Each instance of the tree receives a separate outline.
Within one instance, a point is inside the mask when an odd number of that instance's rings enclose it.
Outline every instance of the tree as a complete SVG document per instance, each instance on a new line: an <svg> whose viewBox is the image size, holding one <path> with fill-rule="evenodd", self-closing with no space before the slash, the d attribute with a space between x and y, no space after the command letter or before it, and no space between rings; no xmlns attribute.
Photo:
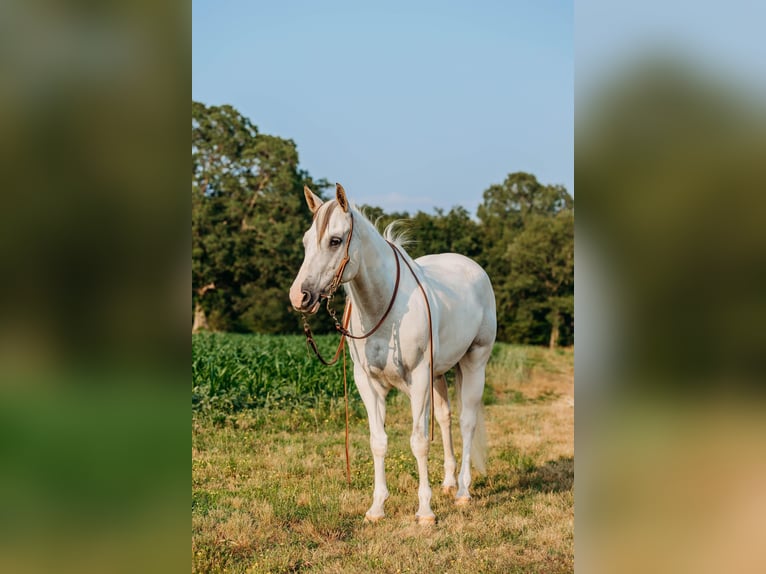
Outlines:
<svg viewBox="0 0 766 574"><path fill-rule="evenodd" d="M509 174L502 185L493 185L484 192L484 200L476 212L481 222L481 250L477 257L490 276L496 293L498 318L498 338L511 342L556 345L561 334L569 342L573 329L573 219L574 201L563 186L540 184L534 175L523 172Z"/></svg>
<svg viewBox="0 0 766 574"><path fill-rule="evenodd" d="M553 348L558 344L563 328L566 342L572 339L574 303L574 216L572 210L564 210L552 216L533 215L527 220L523 228L508 247L507 256L510 266L510 272L505 283L508 296L515 306L514 319L506 326L517 338L538 344L546 333L549 347ZM533 319L535 324L523 325L522 318ZM541 330L541 323L545 324L547 331Z"/></svg>
<svg viewBox="0 0 766 574"><path fill-rule="evenodd" d="M302 261L301 236L311 218L302 203L302 187L306 183L319 192L326 182L313 182L307 173L299 169L297 149L293 141L259 133L256 126L230 106L209 106L193 101L192 108L192 286L196 323L220 330L278 332L293 330L297 324L297 317L291 310L286 297L289 286ZM215 289L204 289L212 284Z"/></svg>
<svg viewBox="0 0 766 574"><path fill-rule="evenodd" d="M446 215L443 209L435 208L435 214L418 212L412 220L411 227L414 240L409 250L413 256L417 257L428 254L454 252L475 258L480 250L480 241L478 225L470 216L466 209L460 206L454 206Z"/></svg>

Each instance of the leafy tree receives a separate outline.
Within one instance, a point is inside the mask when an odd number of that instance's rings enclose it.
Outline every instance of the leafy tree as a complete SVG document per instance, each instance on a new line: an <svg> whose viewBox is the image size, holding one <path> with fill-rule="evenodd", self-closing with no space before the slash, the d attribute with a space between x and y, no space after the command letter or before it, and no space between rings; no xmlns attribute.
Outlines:
<svg viewBox="0 0 766 574"><path fill-rule="evenodd" d="M244 330L264 332L282 332L294 329L298 322L286 299L289 286L302 260L301 235L310 222L310 217L302 202L302 188L305 183L317 190L326 186L326 182L315 182L298 167L298 154L293 141L259 133L255 125L230 106L209 106L193 101L192 113L192 282L196 328L210 327L221 330Z"/></svg>
<svg viewBox="0 0 766 574"><path fill-rule="evenodd" d="M436 208L434 215L418 212L414 217L411 223L414 241L410 248L411 254L415 257L427 254L454 252L475 258L480 250L480 241L478 225L470 216L466 209L460 206L455 206L445 214L443 209Z"/></svg>
<svg viewBox="0 0 766 574"><path fill-rule="evenodd" d="M553 349L558 343L563 331L565 342L571 342L573 333L574 291L574 218L572 210L564 210L552 216L535 215L530 217L507 249L507 256L510 266L510 272L504 283L504 293L513 304L512 318L505 327L511 339L540 344L547 337L549 346Z"/></svg>
<svg viewBox="0 0 766 574"><path fill-rule="evenodd" d="M477 208L477 215L482 224L485 245L484 260L485 265L501 264L505 247L523 227L526 220L533 215L554 215L564 209L573 208L573 200L564 187L556 185L547 186L540 184L534 175L523 172L516 172L508 175L502 185L492 185L483 193L483 203Z"/></svg>
<svg viewBox="0 0 766 574"><path fill-rule="evenodd" d="M571 342L573 327L573 199L562 185L541 185L534 175L523 172L509 174L502 185L493 185L484 192L484 200L476 212L481 222L482 249L477 258L490 275L496 293L498 316L498 338L512 342L556 345L563 330L564 341Z"/></svg>

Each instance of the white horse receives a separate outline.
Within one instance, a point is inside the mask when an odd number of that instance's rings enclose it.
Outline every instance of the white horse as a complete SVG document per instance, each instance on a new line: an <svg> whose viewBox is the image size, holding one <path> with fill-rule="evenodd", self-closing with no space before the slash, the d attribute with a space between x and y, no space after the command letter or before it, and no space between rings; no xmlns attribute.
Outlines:
<svg viewBox="0 0 766 574"><path fill-rule="evenodd" d="M294 308L304 313L316 313L323 297L329 296L342 283L351 306L348 332L360 337L375 329L369 337L348 341L354 365L354 379L368 414L375 480L372 504L364 518L375 522L384 516L384 502L388 497L384 461L387 450L387 435L385 430L386 396L395 387L410 397L413 423L410 444L418 465L419 479L417 521L424 524L434 523L427 466L431 376L433 370L433 409L441 430L444 452L444 478L442 488L446 495L456 490L455 503L464 504L470 500L471 464L483 474L485 442L482 399L486 367L496 336L495 298L489 278L483 269L469 258L453 253L423 256L413 261L397 243L390 225L382 237L372 223L350 204L341 185L337 183L336 200L324 202L308 188L304 189L307 204L314 217L312 225L304 236L305 259L290 289L290 299ZM444 374L455 366L456 388L461 403L460 426L463 439L462 461L457 483L455 479L456 465L450 429L451 414ZM431 316L432 333L429 337L429 311Z"/></svg>

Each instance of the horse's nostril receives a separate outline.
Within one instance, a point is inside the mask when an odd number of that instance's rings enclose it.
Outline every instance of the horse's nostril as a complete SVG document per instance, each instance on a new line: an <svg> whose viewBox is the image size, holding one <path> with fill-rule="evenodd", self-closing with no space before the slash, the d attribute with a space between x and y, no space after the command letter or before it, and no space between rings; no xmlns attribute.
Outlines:
<svg viewBox="0 0 766 574"><path fill-rule="evenodd" d="M311 298L311 294L308 291L304 290L302 292L302 306L304 306L309 302Z"/></svg>

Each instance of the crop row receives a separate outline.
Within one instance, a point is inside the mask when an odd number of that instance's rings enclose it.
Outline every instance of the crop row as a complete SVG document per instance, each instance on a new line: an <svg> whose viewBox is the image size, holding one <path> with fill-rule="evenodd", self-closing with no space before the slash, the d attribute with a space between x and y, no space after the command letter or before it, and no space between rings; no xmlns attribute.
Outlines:
<svg viewBox="0 0 766 574"><path fill-rule="evenodd" d="M330 368L323 365L307 350L303 336L245 335L241 334L203 333L192 336L192 409L199 411L235 412L243 409L262 408L314 407L343 397L342 362ZM331 356L338 341L337 335L317 335L316 341L323 356ZM352 387L351 365L349 361L349 381Z"/></svg>

